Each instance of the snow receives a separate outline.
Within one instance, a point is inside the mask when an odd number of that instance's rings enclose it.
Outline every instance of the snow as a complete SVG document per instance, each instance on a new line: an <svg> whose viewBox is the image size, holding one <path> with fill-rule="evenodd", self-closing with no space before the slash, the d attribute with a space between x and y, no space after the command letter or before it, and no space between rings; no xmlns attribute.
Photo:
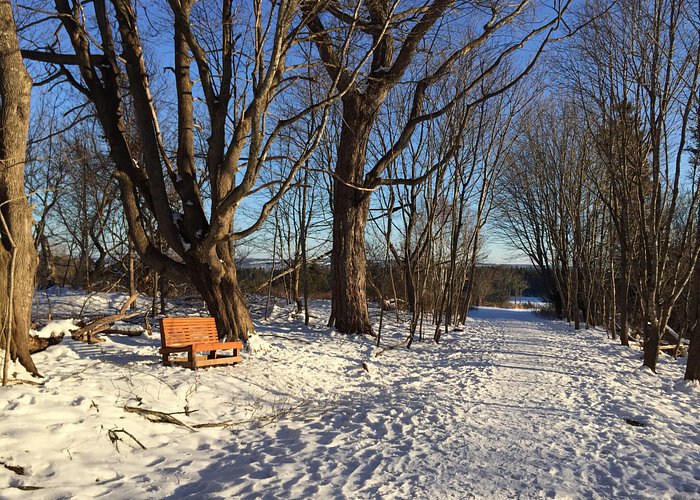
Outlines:
<svg viewBox="0 0 700 500"><path fill-rule="evenodd" d="M547 300L540 297L534 296L510 296L510 302L517 305L530 305L536 307L540 307L545 306L548 304Z"/></svg>
<svg viewBox="0 0 700 500"><path fill-rule="evenodd" d="M271 344L257 334L253 334L249 336L246 347L249 353L254 354L261 354L265 353L269 351L274 348L271 345Z"/></svg>
<svg viewBox="0 0 700 500"><path fill-rule="evenodd" d="M307 328L291 308L277 308L266 323L258 322L255 354L245 353L243 364L194 371L160 366L157 335L135 337L113 336L93 346L67 339L34 357L44 377L37 384L15 384L3 389L4 410L0 415L0 463L25 468L22 475L0 465L0 497L25 498L20 486L38 486L31 498L97 497L124 498L200 497L211 498L443 498L697 497L700 493L700 386L682 381L683 364L662 355L657 375L641 368L640 351L615 345L601 330L575 331L564 323L545 320L530 311L481 308L459 332L447 332L442 343L416 342L410 350L396 346L406 333L406 323L396 323L395 313L384 313L383 347L376 348L370 338L338 334L323 326L329 312L328 302L313 302L314 323ZM188 427L152 422L124 406L171 413ZM116 297L102 296L97 302L120 304ZM19 380L30 378L14 365ZM221 426L196 428L199 423Z"/></svg>
<svg viewBox="0 0 700 500"><path fill-rule="evenodd" d="M73 319L64 319L66 320L53 321L38 330L31 332L32 334L42 338L48 338L55 334L59 334L63 333L69 335L71 331L79 328Z"/></svg>

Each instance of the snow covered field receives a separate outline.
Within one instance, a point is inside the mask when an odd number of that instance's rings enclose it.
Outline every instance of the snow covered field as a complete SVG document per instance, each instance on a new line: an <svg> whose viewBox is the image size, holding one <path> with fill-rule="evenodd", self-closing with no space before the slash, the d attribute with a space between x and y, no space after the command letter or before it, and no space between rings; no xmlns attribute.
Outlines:
<svg viewBox="0 0 700 500"><path fill-rule="evenodd" d="M245 357L244 364L196 371L160 366L158 338L113 336L105 343L90 346L67 339L34 358L45 377L38 385L22 384L3 389L3 410L0 421L0 498L55 498L108 496L112 498L513 498L562 497L689 498L700 497L700 387L682 382L682 364L662 355L657 376L641 368L640 352L616 346L599 330L575 332L565 324L542 320L529 311L485 309L476 312L463 331L450 332L441 344L415 343L414 348L379 351L368 338L339 335L323 327L329 304L315 303L316 325L308 328L282 308L258 327L268 349ZM148 421L143 415L125 411L124 406L167 412L187 426ZM396 344L407 331L390 313L385 319L384 345ZM26 487L42 488L28 494Z"/></svg>

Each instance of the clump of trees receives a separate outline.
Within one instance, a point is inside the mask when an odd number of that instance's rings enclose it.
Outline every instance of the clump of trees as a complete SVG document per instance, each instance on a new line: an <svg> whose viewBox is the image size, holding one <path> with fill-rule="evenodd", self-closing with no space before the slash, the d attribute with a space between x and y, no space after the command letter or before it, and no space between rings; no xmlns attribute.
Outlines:
<svg viewBox="0 0 700 500"><path fill-rule="evenodd" d="M512 243L523 250L549 282L557 312L579 325L581 311L586 324L603 324L627 346L631 334L644 344L644 365L655 371L661 341L671 325L695 342L697 324L690 315L680 321L681 297L693 304L698 300L692 285L700 251L698 236L700 189L697 165L697 136L692 137L693 120L697 120L700 62L696 6L677 0L656 0L647 2L617 2L582 28L578 36L571 39L558 63L563 75L562 87L538 117L522 123L523 132L509 159L509 174L502 179L500 220ZM691 352L686 377L696 379L697 354Z"/></svg>

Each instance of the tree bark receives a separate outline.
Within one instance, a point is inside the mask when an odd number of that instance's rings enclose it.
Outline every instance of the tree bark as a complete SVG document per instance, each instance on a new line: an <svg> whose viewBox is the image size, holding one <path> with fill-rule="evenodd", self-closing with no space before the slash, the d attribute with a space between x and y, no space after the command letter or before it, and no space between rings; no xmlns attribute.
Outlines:
<svg viewBox="0 0 700 500"><path fill-rule="evenodd" d="M128 245L128 262L129 284L128 282L130 297L137 293L136 281L135 274L135 262L134 249L131 240L129 240ZM135 309L136 305L135 301L130 304L130 309Z"/></svg>
<svg viewBox="0 0 700 500"><path fill-rule="evenodd" d="M700 264L698 264L694 271L694 275L689 296L689 300L691 307L689 322L692 325L690 333L690 344L687 356L687 363L684 378L687 380L700 380ZM699 244L700 244L700 220L697 231ZM681 341L679 335L679 342Z"/></svg>
<svg viewBox="0 0 700 500"><path fill-rule="evenodd" d="M220 337L228 341L247 340L254 331L254 327L252 322L244 295L239 285L235 266L221 264L215 267L210 265L192 265L188 266L192 271L190 275L191 280L207 305L210 315L216 319L217 329Z"/></svg>
<svg viewBox="0 0 700 500"><path fill-rule="evenodd" d="M645 317L645 323L643 328L644 334L644 360L643 364L654 372L656 372L656 366L658 358L660 341L659 324L658 320Z"/></svg>
<svg viewBox="0 0 700 500"><path fill-rule="evenodd" d="M40 253L40 271L39 275L41 276L40 282L40 286L49 287L53 286L56 282L56 270L54 265L52 251L47 237L42 230L39 240L41 252Z"/></svg>
<svg viewBox="0 0 700 500"><path fill-rule="evenodd" d="M348 333L371 334L372 330L367 304L366 281L365 227L368 219L370 201L366 192L353 186L361 186L363 182L366 153L371 127L376 115L376 109L372 112L362 108L367 107L361 98L348 98L344 101L343 112L343 125L338 153L334 186L332 268L332 308L331 317L338 331Z"/></svg>
<svg viewBox="0 0 700 500"><path fill-rule="evenodd" d="M696 324L692 335L688 352L688 356L685 374L684 376L685 380L700 380L700 330Z"/></svg>
<svg viewBox="0 0 700 500"><path fill-rule="evenodd" d="M0 0L0 211L4 222L0 227L0 317L4 334L11 333L10 353L11 359L17 360L31 373L38 376L38 371L30 356L28 342L35 275L38 264L38 258L32 235L32 211L25 194L24 171L32 81L23 63L16 35L16 28L9 0Z"/></svg>
<svg viewBox="0 0 700 500"><path fill-rule="evenodd" d="M368 312L366 292L366 271L367 267L364 232L369 210L369 199L357 204L347 194L348 188L336 189L333 234L332 263L332 315L335 319L335 328L341 332L350 333L372 334L372 330Z"/></svg>

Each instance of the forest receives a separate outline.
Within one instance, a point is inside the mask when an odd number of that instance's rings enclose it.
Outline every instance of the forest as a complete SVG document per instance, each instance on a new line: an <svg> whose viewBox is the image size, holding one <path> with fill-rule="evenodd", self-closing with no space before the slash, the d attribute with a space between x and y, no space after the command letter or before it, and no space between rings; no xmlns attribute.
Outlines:
<svg viewBox="0 0 700 500"><path fill-rule="evenodd" d="M700 110L698 5L682 0L557 1L504 3L499 1L353 2L294 0L252 2L172 0L147 6L127 0L1 2L0 212L2 219L0 298L5 352L37 375L28 343L34 291L59 284L90 290L127 290L152 296L155 315L157 298L189 290L201 297L223 336L246 341L255 331L245 293L266 293L265 284L243 290L251 259L266 260L267 283L287 279L285 295L309 315L310 278L321 266L332 306L327 324L344 333L376 335L368 313L368 299L400 301L411 315L407 346L426 320L436 342L484 299L478 285L494 241L526 256L540 277L557 316L580 328L602 326L624 346L634 339L644 344L644 365L654 371L664 338L690 339L686 379L700 380Z"/></svg>

